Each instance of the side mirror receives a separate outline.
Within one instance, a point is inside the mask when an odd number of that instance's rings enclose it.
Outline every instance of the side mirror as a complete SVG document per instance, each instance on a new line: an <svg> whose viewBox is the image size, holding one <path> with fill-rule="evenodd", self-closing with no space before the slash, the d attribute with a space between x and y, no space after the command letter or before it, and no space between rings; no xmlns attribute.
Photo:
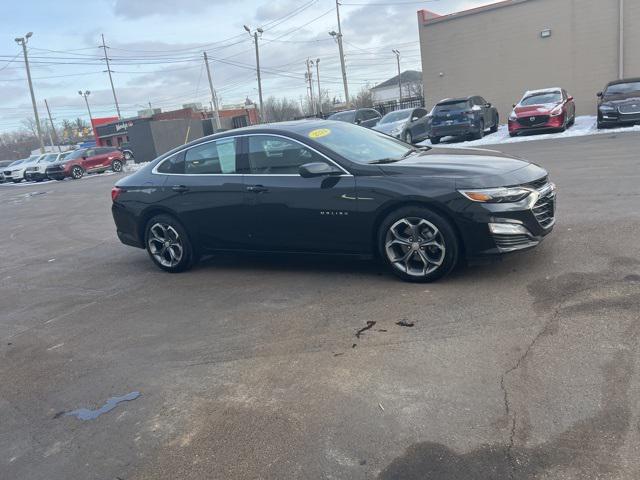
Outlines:
<svg viewBox="0 0 640 480"><path fill-rule="evenodd" d="M603 96L603 92L602 91L598 91L600 92L597 92L597 97L601 97Z"/></svg>
<svg viewBox="0 0 640 480"><path fill-rule="evenodd" d="M515 108L516 106L516 104L513 104L512 107Z"/></svg>
<svg viewBox="0 0 640 480"><path fill-rule="evenodd" d="M341 170L334 166L323 162L312 162L300 166L298 171L300 176L304 178L311 178L324 176L339 175L343 173Z"/></svg>
<svg viewBox="0 0 640 480"><path fill-rule="evenodd" d="M420 117L415 116L411 118L411 122L415 122L415 121L419 120Z"/></svg>
<svg viewBox="0 0 640 480"><path fill-rule="evenodd" d="M88 157L85 155L83 155L82 158L82 160L86 160Z"/></svg>
<svg viewBox="0 0 640 480"><path fill-rule="evenodd" d="M355 124L360 125L362 122L362 120L360 119L356 119L355 122Z"/></svg>
<svg viewBox="0 0 640 480"><path fill-rule="evenodd" d="M485 104L486 109L487 108L491 108L492 106L493 105L489 102Z"/></svg>
<svg viewBox="0 0 640 480"><path fill-rule="evenodd" d="M569 96L567 100L568 101L573 101L574 99L574 97L573 96Z"/></svg>

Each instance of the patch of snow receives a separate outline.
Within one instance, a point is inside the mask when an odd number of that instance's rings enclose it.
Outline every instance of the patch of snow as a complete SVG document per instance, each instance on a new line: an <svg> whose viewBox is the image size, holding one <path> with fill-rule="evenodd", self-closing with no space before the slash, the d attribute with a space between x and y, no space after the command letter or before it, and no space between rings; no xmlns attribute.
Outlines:
<svg viewBox="0 0 640 480"><path fill-rule="evenodd" d="M508 125L501 125L496 133L486 135L483 139L469 141L459 140L463 137L444 137L441 143L455 143L465 147L471 147L483 145L494 145L561 138L566 138L587 136L594 135L609 135L613 133L636 132L640 132L640 125L636 125L628 127L601 129L603 130L597 130L597 118L594 116L577 116L575 124L564 132L552 133L535 133L525 134L515 137L509 137ZM429 139L418 144L421 145L432 145Z"/></svg>
<svg viewBox="0 0 640 480"><path fill-rule="evenodd" d="M129 162L124 166L123 171L126 173L132 173L136 172L150 163L151 162L145 162L139 163Z"/></svg>

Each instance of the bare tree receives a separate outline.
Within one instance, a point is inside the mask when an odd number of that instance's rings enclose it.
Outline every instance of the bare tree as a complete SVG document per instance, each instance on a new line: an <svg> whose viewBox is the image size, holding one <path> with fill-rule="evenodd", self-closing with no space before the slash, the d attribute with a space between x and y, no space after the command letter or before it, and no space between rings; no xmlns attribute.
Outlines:
<svg viewBox="0 0 640 480"><path fill-rule="evenodd" d="M302 114L296 101L284 97L280 99L270 96L264 103L264 116L266 121L271 122L279 122L288 120L292 120L301 116Z"/></svg>
<svg viewBox="0 0 640 480"><path fill-rule="evenodd" d="M357 108L373 107L373 96L369 86L365 84L353 99L354 106Z"/></svg>

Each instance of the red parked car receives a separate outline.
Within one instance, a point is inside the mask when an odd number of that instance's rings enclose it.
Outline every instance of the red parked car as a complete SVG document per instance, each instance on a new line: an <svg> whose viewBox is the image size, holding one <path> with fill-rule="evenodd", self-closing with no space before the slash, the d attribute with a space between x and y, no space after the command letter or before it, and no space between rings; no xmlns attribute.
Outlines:
<svg viewBox="0 0 640 480"><path fill-rule="evenodd" d="M75 179L79 179L86 173L101 173L109 169L118 172L122 171L125 161L123 153L118 149L114 147L94 147L76 150L62 160L54 163L47 167L46 172L47 177L51 179L60 180L69 177Z"/></svg>
<svg viewBox="0 0 640 480"><path fill-rule="evenodd" d="M527 91L511 113L508 124L510 136L514 137L520 133L532 131L564 131L575 123L575 101L563 88L551 88L541 90Z"/></svg>

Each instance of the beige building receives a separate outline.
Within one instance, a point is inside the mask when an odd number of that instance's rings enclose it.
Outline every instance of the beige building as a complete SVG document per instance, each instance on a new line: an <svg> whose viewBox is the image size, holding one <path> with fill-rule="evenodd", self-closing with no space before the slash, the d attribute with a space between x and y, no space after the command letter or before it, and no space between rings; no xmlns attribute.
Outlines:
<svg viewBox="0 0 640 480"><path fill-rule="evenodd" d="M502 122L505 122L512 108L526 90L550 87L563 87L575 98L578 115L596 115L596 95L608 82L619 78L640 77L640 0L509 0L445 16L425 10L418 11L425 103L429 107L442 98L472 95L481 95L498 107Z"/></svg>

